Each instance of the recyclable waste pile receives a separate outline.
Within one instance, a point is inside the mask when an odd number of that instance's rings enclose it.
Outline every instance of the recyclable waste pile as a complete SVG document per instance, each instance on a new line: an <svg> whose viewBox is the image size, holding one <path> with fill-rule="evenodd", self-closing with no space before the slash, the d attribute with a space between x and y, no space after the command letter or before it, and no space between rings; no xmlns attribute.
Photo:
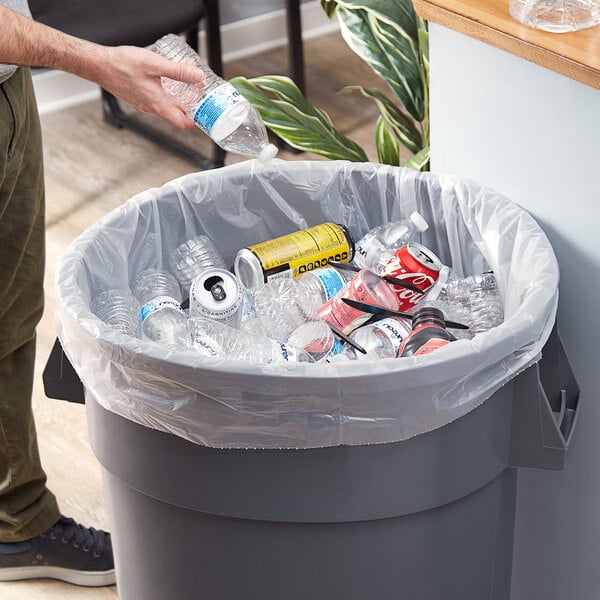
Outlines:
<svg viewBox="0 0 600 600"><path fill-rule="evenodd" d="M241 249L229 270L215 245L206 235L184 240L172 250L169 265L140 271L133 279L132 289L108 289L94 297L91 310L107 325L129 335L154 341L170 349L190 350L207 357L227 357L251 363L375 360L423 355L463 337L469 339L503 323L503 302L494 274L489 272L463 276L439 260L433 250L419 243L421 233L429 227L423 216L416 212L406 219L377 226L356 242L344 226L327 222Z"/></svg>

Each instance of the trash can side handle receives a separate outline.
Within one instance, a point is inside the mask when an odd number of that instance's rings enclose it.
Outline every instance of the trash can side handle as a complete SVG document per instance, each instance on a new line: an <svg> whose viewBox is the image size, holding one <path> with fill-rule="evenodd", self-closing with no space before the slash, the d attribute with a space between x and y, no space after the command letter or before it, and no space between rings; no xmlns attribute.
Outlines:
<svg viewBox="0 0 600 600"><path fill-rule="evenodd" d="M58 338L56 338L42 375L45 394L48 398L66 400L71 402L85 404L85 399L84 386L75 370L66 355Z"/></svg>
<svg viewBox="0 0 600 600"><path fill-rule="evenodd" d="M575 428L579 411L580 390L567 357L562 340L555 325L547 342L542 351L542 360L517 376L514 381L514 390L509 466L560 470L564 468L566 457Z"/></svg>

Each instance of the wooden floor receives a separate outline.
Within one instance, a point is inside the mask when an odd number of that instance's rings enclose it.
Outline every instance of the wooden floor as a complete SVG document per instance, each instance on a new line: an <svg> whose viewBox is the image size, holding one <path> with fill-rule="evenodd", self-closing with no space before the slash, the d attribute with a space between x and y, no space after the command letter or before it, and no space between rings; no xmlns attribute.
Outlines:
<svg viewBox="0 0 600 600"><path fill-rule="evenodd" d="M42 120L44 138L47 193L47 240L46 311L38 332L38 353L34 405L42 459L48 475L49 486L56 495L63 512L88 525L111 528L104 500L99 466L89 446L85 411L85 407L45 398L41 382L41 374L55 337L53 318L55 304L54 281L56 261L70 241L110 210L136 193L193 171L195 167L130 132L109 127L102 122L99 101L44 116ZM336 126L365 148L371 160L376 160L373 138L375 121L378 113L372 102L358 94L337 94L346 85L376 86L385 91L383 84L349 49L338 34L305 42L307 94L312 102L329 113ZM0 599L5 600L108 600L118 598L117 587L89 589L47 580L0 584ZM225 64L226 78L237 75L288 74L286 48L251 58ZM180 135L198 147L208 149L207 139L199 130ZM319 158L314 156L280 152L280 157L292 160ZM243 159L233 156L227 156L227 164Z"/></svg>

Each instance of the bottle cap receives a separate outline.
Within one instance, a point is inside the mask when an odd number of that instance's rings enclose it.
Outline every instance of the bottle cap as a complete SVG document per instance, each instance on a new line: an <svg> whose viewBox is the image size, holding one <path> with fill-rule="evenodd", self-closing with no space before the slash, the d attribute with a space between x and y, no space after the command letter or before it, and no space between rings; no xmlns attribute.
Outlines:
<svg viewBox="0 0 600 600"><path fill-rule="evenodd" d="M261 162L265 162L275 157L278 152L278 148L274 144L270 143L264 146L256 158Z"/></svg>
<svg viewBox="0 0 600 600"><path fill-rule="evenodd" d="M415 211L410 215L410 220L417 229L418 231L423 232L427 230L429 226L427 222L419 212Z"/></svg>

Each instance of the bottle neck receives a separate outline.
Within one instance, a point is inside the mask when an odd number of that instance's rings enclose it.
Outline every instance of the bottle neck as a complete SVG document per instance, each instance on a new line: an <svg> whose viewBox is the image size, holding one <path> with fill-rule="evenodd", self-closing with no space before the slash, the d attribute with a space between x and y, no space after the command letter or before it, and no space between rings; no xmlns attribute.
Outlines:
<svg viewBox="0 0 600 600"><path fill-rule="evenodd" d="M412 324L412 329L414 330L426 325L439 327L446 330L446 326L443 314L440 310L427 308L416 312L413 317Z"/></svg>

